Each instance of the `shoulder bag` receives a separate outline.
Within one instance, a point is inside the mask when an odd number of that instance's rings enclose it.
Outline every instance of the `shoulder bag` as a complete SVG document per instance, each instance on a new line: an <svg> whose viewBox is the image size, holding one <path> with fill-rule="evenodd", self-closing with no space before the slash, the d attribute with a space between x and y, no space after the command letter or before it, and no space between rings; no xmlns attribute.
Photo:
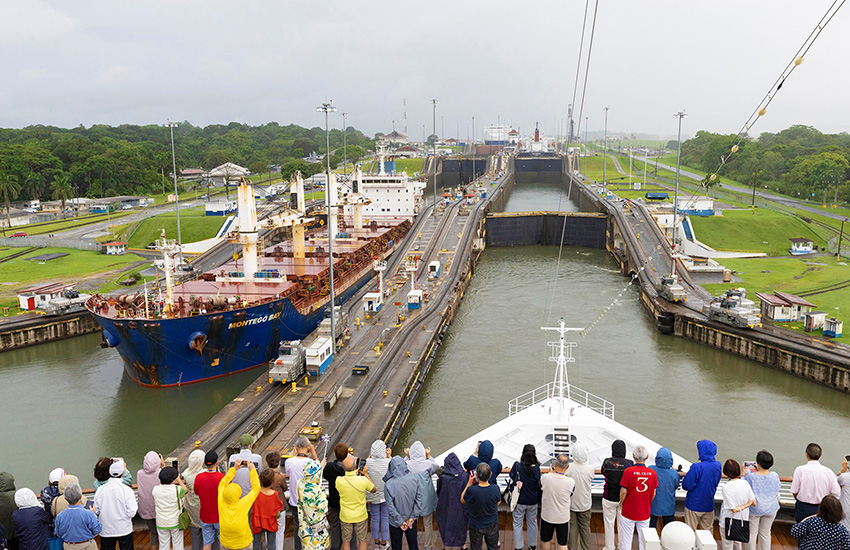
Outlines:
<svg viewBox="0 0 850 550"><path fill-rule="evenodd" d="M175 486L176 494L179 508L180 512L178 519L178 524L177 528L182 531L184 531L190 527L191 523L191 519L188 512L183 507L182 499L179 496L179 486Z"/></svg>

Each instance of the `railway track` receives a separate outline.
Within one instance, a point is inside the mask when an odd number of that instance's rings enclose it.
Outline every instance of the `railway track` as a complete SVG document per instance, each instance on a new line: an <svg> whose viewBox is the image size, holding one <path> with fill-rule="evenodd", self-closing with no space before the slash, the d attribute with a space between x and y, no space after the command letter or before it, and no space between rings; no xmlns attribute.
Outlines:
<svg viewBox="0 0 850 550"><path fill-rule="evenodd" d="M30 247L17 252L12 254L1 259L0 258L0 263L4 263L15 259L34 251L40 247Z"/></svg>

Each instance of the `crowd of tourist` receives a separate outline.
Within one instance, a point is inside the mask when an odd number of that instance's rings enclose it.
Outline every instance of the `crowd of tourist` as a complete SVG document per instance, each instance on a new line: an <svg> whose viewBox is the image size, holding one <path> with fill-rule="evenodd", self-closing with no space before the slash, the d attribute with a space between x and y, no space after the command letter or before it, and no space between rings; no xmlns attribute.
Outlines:
<svg viewBox="0 0 850 550"><path fill-rule="evenodd" d="M525 445L519 460L508 468L495 457L492 443L484 440L465 462L452 453L439 465L420 441L396 457L383 441L374 441L367 458L357 458L345 443L334 445L330 459L320 459L311 441L299 436L290 455L272 451L263 458L252 451L253 438L246 434L239 439L241 450L221 464L216 451L193 450L182 473L155 452L146 453L133 490L133 478L122 458L101 458L94 467L94 498L84 496L78 478L57 467L48 474L48 484L38 495L29 488L16 489L11 473L0 471L0 550L96 550L98 537L101 550L134 549L134 519L148 526L151 549L183 550L186 529L190 532L192 550L283 550L287 514L292 519L294 550L401 550L405 540L409 550L430 550L438 545L434 531L435 521L443 546L449 550L496 550L500 546L498 507L505 500L513 516L513 549L545 550L590 549L591 488L596 473L588 461L588 450L580 443L572 444L571 455L557 455L544 473L533 445ZM773 456L761 450L746 472L736 460L717 461L715 443L705 439L696 443L699 460L685 472L674 469L671 450L662 447L655 455L653 467L645 465L650 457L646 447L636 446L628 458L625 443L617 439L600 467L604 482L602 509L606 550L633 549L633 541L644 550L642 528L662 526L675 520L677 489L685 490L684 522L693 529L714 529L716 491L724 475L718 525L723 550L770 550L772 525L779 509L780 477L772 470ZM846 457L838 474L820 463L822 448L813 442L805 448L806 463L795 470L790 488L796 500L796 522L790 530L801 550L850 550L850 471ZM497 476L506 471L510 481L503 492L497 484Z"/></svg>

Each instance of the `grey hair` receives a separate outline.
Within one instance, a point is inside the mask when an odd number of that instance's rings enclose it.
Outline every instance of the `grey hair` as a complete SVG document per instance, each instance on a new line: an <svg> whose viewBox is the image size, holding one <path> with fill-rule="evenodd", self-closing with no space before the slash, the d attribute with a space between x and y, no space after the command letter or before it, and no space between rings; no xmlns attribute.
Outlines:
<svg viewBox="0 0 850 550"><path fill-rule="evenodd" d="M565 454L559 454L556 460L557 465L559 469L566 471L569 467L569 457Z"/></svg>
<svg viewBox="0 0 850 550"><path fill-rule="evenodd" d="M489 480L492 474L492 471L489 465L485 462L481 462L476 466L475 471L477 479L481 482L484 482Z"/></svg>
<svg viewBox="0 0 850 550"><path fill-rule="evenodd" d="M636 462L641 463L645 463L649 456L649 453L646 447L641 445L634 447L633 456Z"/></svg>
<svg viewBox="0 0 850 550"><path fill-rule="evenodd" d="M71 483L65 488L64 495L67 501L70 505L74 505L78 503L82 496L82 491L80 485L77 483Z"/></svg>
<svg viewBox="0 0 850 550"><path fill-rule="evenodd" d="M296 439L295 443L295 447L301 449L305 449L309 448L310 443L307 437L303 436L301 436Z"/></svg>

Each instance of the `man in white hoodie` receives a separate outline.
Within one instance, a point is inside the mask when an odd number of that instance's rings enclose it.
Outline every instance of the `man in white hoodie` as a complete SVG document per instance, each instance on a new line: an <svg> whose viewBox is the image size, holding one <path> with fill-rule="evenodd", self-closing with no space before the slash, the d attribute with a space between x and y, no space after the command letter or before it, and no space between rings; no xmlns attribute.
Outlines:
<svg viewBox="0 0 850 550"><path fill-rule="evenodd" d="M123 483L122 478L126 469L124 461L119 459L113 462L109 469L110 479L98 488L94 497L94 511L98 516L103 528L100 533L101 541L101 549L106 550L115 550L116 543L120 550L131 550L133 546L133 525L132 520L138 510L136 496L131 488Z"/></svg>
<svg viewBox="0 0 850 550"><path fill-rule="evenodd" d="M404 450L406 455L405 461L408 467L410 473L414 473L427 472L429 476L433 475L437 471L439 467L435 460L430 456L430 448L425 448L423 444L419 441L415 441L410 448ZM429 495L424 498L422 514L421 516L424 523L424 531L422 539L420 542L422 547L426 550L432 550L434 543L434 531L433 527L434 517L434 511L436 507L436 493L432 490L433 495Z"/></svg>
<svg viewBox="0 0 850 550"><path fill-rule="evenodd" d="M569 532L569 540L568 547L572 550L577 550L580 537L582 550L591 550L591 534L590 525L592 500L591 493L591 486L595 475L594 468L587 463L588 455L586 447L580 443L575 443L572 447L572 456L573 462L565 475L575 480L575 488L570 503L570 523L572 527Z"/></svg>

